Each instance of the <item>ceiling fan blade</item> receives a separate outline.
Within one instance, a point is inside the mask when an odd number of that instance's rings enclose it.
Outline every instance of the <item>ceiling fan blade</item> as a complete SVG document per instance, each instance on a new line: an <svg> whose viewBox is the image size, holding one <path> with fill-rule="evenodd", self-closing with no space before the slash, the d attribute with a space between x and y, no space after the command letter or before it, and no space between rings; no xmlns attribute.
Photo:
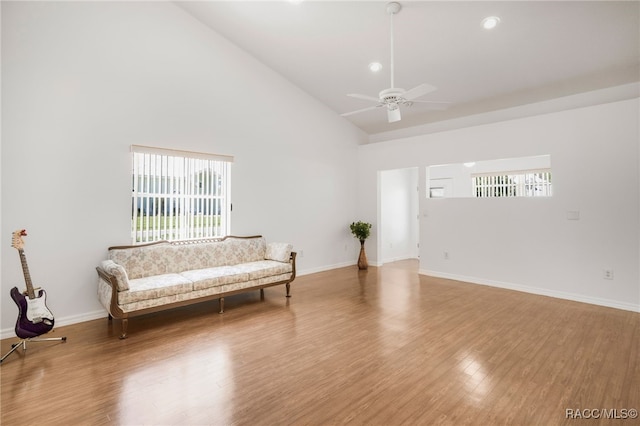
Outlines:
<svg viewBox="0 0 640 426"><path fill-rule="evenodd" d="M429 101L424 100L414 100L407 102L407 103L409 107L413 103L429 104L428 107L429 109L442 110L447 109L450 104L451 106L452 102Z"/></svg>
<svg viewBox="0 0 640 426"><path fill-rule="evenodd" d="M358 94L347 94L347 96L359 99L376 102L376 103L380 102L380 100L371 96L364 95Z"/></svg>
<svg viewBox="0 0 640 426"><path fill-rule="evenodd" d="M431 85L422 83L422 84L404 92L402 97L407 100L412 100L432 92L436 90L437 88Z"/></svg>
<svg viewBox="0 0 640 426"><path fill-rule="evenodd" d="M373 106L357 110L341 114L342 117L347 116L363 112L371 110L378 108L383 105L377 105Z"/></svg>
<svg viewBox="0 0 640 426"><path fill-rule="evenodd" d="M413 100L410 102L415 103L425 103L440 104L447 105L452 104L452 102L444 101L439 101L421 100Z"/></svg>

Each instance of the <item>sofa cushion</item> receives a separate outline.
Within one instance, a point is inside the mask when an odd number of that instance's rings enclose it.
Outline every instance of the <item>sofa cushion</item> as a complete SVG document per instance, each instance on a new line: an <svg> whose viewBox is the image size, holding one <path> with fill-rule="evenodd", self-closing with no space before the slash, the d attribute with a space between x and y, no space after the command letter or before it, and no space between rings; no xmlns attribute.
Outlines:
<svg viewBox="0 0 640 426"><path fill-rule="evenodd" d="M159 275L168 273L167 267L172 259L171 252L172 247L170 243L161 243L150 246L146 245L116 249L109 249L109 255L111 260L124 267L130 280L145 277Z"/></svg>
<svg viewBox="0 0 640 426"><path fill-rule="evenodd" d="M193 282L194 291L222 285L236 283L249 280L249 274L240 270L237 266L221 266L220 267L208 268L182 272L181 275Z"/></svg>
<svg viewBox="0 0 640 426"><path fill-rule="evenodd" d="M263 237L255 238L235 238L231 237L222 242L225 246L224 256L226 259L225 265L236 265L254 261L262 260L265 258L266 248L266 242Z"/></svg>
<svg viewBox="0 0 640 426"><path fill-rule="evenodd" d="M101 266L104 271L116 277L118 291L125 291L129 289L129 285L128 276L126 270L120 265L111 260L106 260L101 262Z"/></svg>
<svg viewBox="0 0 640 426"><path fill-rule="evenodd" d="M277 261L282 262L289 262L293 246L287 243L277 243L275 242L267 244L266 250L265 259Z"/></svg>
<svg viewBox="0 0 640 426"><path fill-rule="evenodd" d="M129 280L129 291L119 292L118 297L119 304L125 304L163 297L173 295L191 292L193 289L193 283L186 278L178 274L165 274Z"/></svg>
<svg viewBox="0 0 640 426"><path fill-rule="evenodd" d="M235 267L248 274L249 280L254 280L269 276L290 273L292 272L292 266L290 263L286 263L270 260L262 260L260 261L250 262L239 265Z"/></svg>
<svg viewBox="0 0 640 426"><path fill-rule="evenodd" d="M205 268L215 266L212 262L215 258L215 248L218 243L202 243L200 244L174 245L170 246L171 252L171 259L169 264L167 273L180 273L188 270Z"/></svg>
<svg viewBox="0 0 640 426"><path fill-rule="evenodd" d="M287 272L287 274L274 275L266 277L260 278L257 282L258 285L264 285L287 280L291 278L291 274Z"/></svg>
<svg viewBox="0 0 640 426"><path fill-rule="evenodd" d="M237 264L264 259L266 248L266 242L263 237L246 238L228 237L226 239L219 241L202 242L171 245L172 255L168 267L167 273L172 272L179 273L192 270L212 268Z"/></svg>
<svg viewBox="0 0 640 426"><path fill-rule="evenodd" d="M187 301L194 298L195 292L188 292L190 293L185 293L166 296L158 298L143 300L122 305L119 305L123 312L128 313L138 311L144 309L152 308L162 306L168 304Z"/></svg>

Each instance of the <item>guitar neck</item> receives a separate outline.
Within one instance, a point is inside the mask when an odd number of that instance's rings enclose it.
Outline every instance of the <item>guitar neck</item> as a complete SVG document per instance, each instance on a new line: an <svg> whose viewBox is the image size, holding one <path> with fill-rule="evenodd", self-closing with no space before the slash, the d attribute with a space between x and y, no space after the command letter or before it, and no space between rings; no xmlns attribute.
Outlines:
<svg viewBox="0 0 640 426"><path fill-rule="evenodd" d="M35 292L32 283L27 263L25 254L23 249L19 249L19 253L22 267L25 280L27 289L27 293L30 299L35 299Z"/></svg>

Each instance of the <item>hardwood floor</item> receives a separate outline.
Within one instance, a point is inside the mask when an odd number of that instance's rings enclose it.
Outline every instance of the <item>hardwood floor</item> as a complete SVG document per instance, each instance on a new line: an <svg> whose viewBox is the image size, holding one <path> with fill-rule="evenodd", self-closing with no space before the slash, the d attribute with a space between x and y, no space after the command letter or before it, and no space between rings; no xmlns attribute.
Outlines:
<svg viewBox="0 0 640 426"><path fill-rule="evenodd" d="M349 423L359 425L483 425L640 424L639 419L606 419L602 412L574 410L616 409L606 414L628 418L640 405L640 314L472 284L419 276L416 261L402 261L361 272L352 267L298 277L292 284L292 299L285 299L284 287L266 289L263 302L258 291L226 299L226 312L219 316L216 303L202 304L130 320L128 340L118 340L118 321L97 320L55 329L49 337L67 335L67 343L33 343L6 358L1 367L1 423L5 425L319 425ZM567 409L582 417L600 415L599 419L579 420L567 418ZM3 355L16 338L1 341Z"/></svg>

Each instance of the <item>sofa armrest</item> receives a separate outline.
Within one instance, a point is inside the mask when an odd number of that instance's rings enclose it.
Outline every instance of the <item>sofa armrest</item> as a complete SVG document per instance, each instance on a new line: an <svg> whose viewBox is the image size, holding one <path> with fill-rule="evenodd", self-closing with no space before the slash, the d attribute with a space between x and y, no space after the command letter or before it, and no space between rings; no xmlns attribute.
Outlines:
<svg viewBox="0 0 640 426"><path fill-rule="evenodd" d="M285 263L291 259L290 253L291 254L293 247L290 243L283 243L273 242L267 244L264 259L277 261Z"/></svg>
<svg viewBox="0 0 640 426"><path fill-rule="evenodd" d="M99 265L96 269L98 276L106 282L110 283L113 288L113 289L117 291L117 278L113 275L109 273L103 268Z"/></svg>
<svg viewBox="0 0 640 426"><path fill-rule="evenodd" d="M129 282L127 273L123 266L116 263L112 260L106 260L102 261L100 266L103 271L111 276L116 277L117 287L117 291L124 291L129 290Z"/></svg>
<svg viewBox="0 0 640 426"><path fill-rule="evenodd" d="M292 267L292 272L291 281L293 281L295 279L296 275L296 259L297 253L292 251L290 255L290 260Z"/></svg>
<svg viewBox="0 0 640 426"><path fill-rule="evenodd" d="M117 318L120 318L122 314L122 311L118 305L118 282L117 277L111 274L106 271L99 265L96 269L99 279L105 282L111 286L111 296L108 310L110 315Z"/></svg>

